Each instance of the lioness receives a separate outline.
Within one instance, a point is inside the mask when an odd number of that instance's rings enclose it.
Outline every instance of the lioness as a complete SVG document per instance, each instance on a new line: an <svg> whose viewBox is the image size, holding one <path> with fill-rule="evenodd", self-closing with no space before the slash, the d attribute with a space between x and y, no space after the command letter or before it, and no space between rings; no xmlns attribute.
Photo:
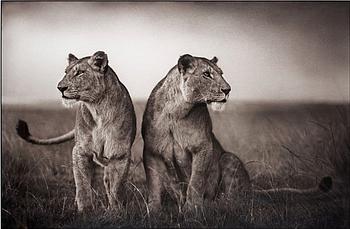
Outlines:
<svg viewBox="0 0 350 229"><path fill-rule="evenodd" d="M217 65L217 57L210 60L200 57L195 57L187 54L180 57L178 62L158 84L152 91L147 103L143 118L142 129L142 134L144 141L143 161L149 190L148 199L151 210L155 211L160 209L163 190L180 195L180 205L185 201L186 206L191 207L201 205L204 198L212 199L219 194L235 195L239 193L252 192L252 186L248 173L240 159L232 153L225 151L216 138L212 131L212 122L206 104L211 104L214 109L221 109L227 100L231 87L222 77L223 72ZM331 180L328 176L322 180L320 187L325 191L331 188ZM302 193L312 192L318 188L308 189L309 190L282 189L276 190L280 192L287 191Z"/></svg>
<svg viewBox="0 0 350 229"><path fill-rule="evenodd" d="M103 51L98 51L90 57L86 57L79 59L70 53L68 59L69 64L65 71L66 75L58 84L57 88L61 91L63 103L70 106L76 102L79 106L76 113L76 120L75 129L63 136L51 139L39 139L32 136L29 132L26 122L20 120L17 127L18 134L25 140L35 144L51 144L60 143L75 138L75 145L72 153L74 178L76 186L76 200L79 211L84 211L93 208L92 193L91 187L93 171L93 161L100 165L105 167L104 172L104 183L110 207L115 207L117 203L117 197L122 190L128 174L131 152L131 147L135 137L136 129L136 119L133 105L129 94L125 86L121 83L113 70L109 67L107 55Z"/></svg>

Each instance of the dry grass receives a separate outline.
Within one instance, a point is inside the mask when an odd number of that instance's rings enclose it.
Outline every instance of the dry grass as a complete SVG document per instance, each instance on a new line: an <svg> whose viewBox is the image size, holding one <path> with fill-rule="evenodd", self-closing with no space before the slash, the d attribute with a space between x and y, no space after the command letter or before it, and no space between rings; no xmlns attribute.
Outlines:
<svg viewBox="0 0 350 229"><path fill-rule="evenodd" d="M316 184L322 176L330 175L335 179L334 190L329 197L318 199L301 199L291 196L280 197L271 201L247 200L240 198L229 200L219 200L205 205L205 209L195 212L190 212L186 215L178 213L171 200L159 216L151 216L147 214L145 179L141 159L143 143L140 134L140 123L145 103L139 102L135 104L138 121L138 133L133 148L133 159L134 163L129 176L126 206L121 206L119 211L110 212L104 209L106 202L101 183L101 170L96 171L96 210L88 216L76 215L74 201L74 184L71 167L71 152L73 142L52 146L38 146L29 144L18 138L15 133L15 124L19 118L28 121L32 134L41 137L52 137L68 131L74 126L74 111L54 106L26 106L3 106L2 119L2 228L21 227L35 228L40 227L90 227L228 227L251 228L271 227L282 228L312 228L348 227L349 211L349 176L350 172L349 105L295 104L248 104L232 103L224 113L212 113L214 131L224 148L236 154L244 161L256 188L287 187L307 188Z"/></svg>

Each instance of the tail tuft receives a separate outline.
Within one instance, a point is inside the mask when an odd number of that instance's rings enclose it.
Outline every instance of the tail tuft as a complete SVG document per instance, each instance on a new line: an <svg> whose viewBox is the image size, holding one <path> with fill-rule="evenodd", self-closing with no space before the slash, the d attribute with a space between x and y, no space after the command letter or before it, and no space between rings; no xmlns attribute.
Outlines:
<svg viewBox="0 0 350 229"><path fill-rule="evenodd" d="M17 127L16 125L17 134L24 139L27 139L30 135L31 137L31 135L29 131L28 126L26 122L22 120L18 120Z"/></svg>
<svg viewBox="0 0 350 229"><path fill-rule="evenodd" d="M324 192L327 192L331 190L332 189L333 181L332 183L332 178L328 176L327 177L323 177L319 185L319 189Z"/></svg>

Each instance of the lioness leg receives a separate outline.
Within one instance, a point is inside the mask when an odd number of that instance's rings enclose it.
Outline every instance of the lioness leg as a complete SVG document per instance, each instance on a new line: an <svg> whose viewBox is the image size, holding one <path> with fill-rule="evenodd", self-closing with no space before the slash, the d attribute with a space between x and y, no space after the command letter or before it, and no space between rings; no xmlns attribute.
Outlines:
<svg viewBox="0 0 350 229"><path fill-rule="evenodd" d="M161 199L162 193L164 190L163 182L165 174L167 173L165 164L164 163L160 158L144 153L144 165L148 190L148 202L149 208L151 212L157 212L161 207Z"/></svg>
<svg viewBox="0 0 350 229"><path fill-rule="evenodd" d="M207 179L206 184L206 189L204 198L209 200L213 200L216 196L218 189L219 179L221 171L220 172L220 167L218 161L217 161L211 165L210 168Z"/></svg>
<svg viewBox="0 0 350 229"><path fill-rule="evenodd" d="M127 156L126 157L121 159L117 158L111 159L106 167L105 166L104 173L104 183L109 204L109 208L115 209L117 207L118 203L124 199L124 193L125 183L127 179L128 172L130 165L130 158L131 157ZM123 155L130 155L130 153L126 154Z"/></svg>
<svg viewBox="0 0 350 229"><path fill-rule="evenodd" d="M197 206L201 206L203 204L203 200L206 189L207 175L211 165L212 165L212 158L213 152L210 150L201 150L193 155L192 168L191 175L189 183L187 190L187 195L186 203L187 207Z"/></svg>
<svg viewBox="0 0 350 229"><path fill-rule="evenodd" d="M239 158L233 154L228 152L226 152L221 155L220 159L221 177L220 185L219 190L222 194L226 196L230 196L242 193L251 191L251 184L250 180L249 175L243 164Z"/></svg>
<svg viewBox="0 0 350 229"><path fill-rule="evenodd" d="M76 196L75 198L77 205L79 213L86 210L90 210L94 208L93 203L92 188L91 183L92 185L93 167L92 158L86 154L87 150L79 146L75 146L73 149L73 171L76 188Z"/></svg>

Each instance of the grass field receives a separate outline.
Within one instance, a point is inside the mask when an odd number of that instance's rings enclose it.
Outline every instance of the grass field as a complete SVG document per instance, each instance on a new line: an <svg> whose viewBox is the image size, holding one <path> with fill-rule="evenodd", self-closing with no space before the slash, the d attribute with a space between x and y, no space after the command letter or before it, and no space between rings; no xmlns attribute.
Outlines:
<svg viewBox="0 0 350 229"><path fill-rule="evenodd" d="M97 209L86 217L76 214L74 202L75 189L71 166L71 152L73 142L50 146L31 145L18 137L15 131L15 126L18 119L27 120L33 135L41 137L53 137L69 131L74 125L75 113L58 105L34 105L30 106L2 105L2 204L1 219L3 228L76 227L221 227L260 228L266 227L282 228L348 228L349 218L350 142L349 137L350 109L349 105L339 104L312 104L230 103L223 113L211 113L215 133L225 149L238 155L246 165L255 188L293 187L306 188L316 185L323 176L332 176L334 181L334 190L321 198L300 198L293 196L283 196L267 201L235 199L231 200L220 200L207 204L205 209L196 214L182 215L170 203L158 217L148 216L145 201L146 192L144 172L141 161L143 143L140 133L140 124L145 102L135 102L135 109L137 114L138 130L133 149L133 164L129 176L126 206L121 206L119 211L105 211L106 201L102 187L101 170L97 170L96 175L97 184L95 188Z"/></svg>

